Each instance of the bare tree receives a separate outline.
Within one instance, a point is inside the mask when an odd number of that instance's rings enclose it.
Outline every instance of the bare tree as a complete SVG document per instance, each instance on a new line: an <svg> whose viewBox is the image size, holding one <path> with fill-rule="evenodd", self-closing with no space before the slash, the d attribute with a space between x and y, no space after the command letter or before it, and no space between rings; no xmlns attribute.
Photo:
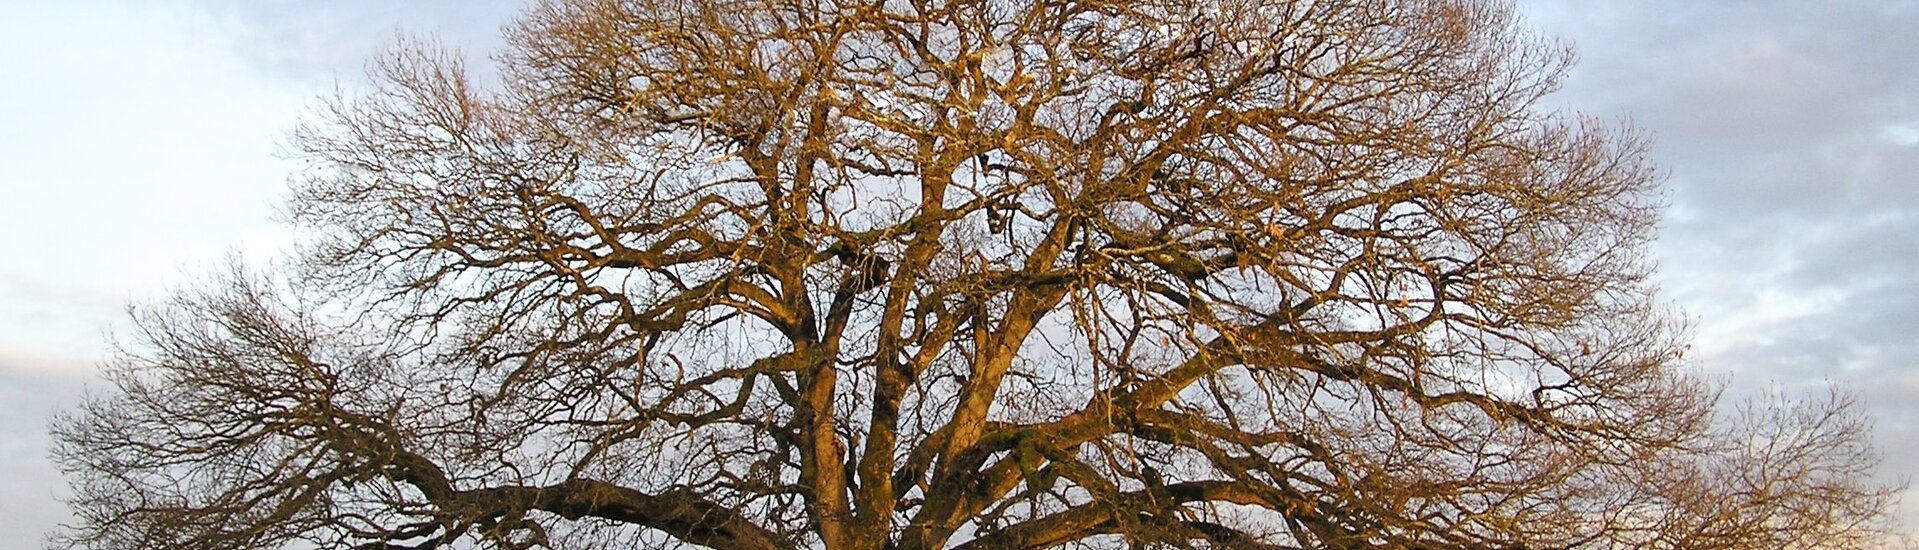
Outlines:
<svg viewBox="0 0 1919 550"><path fill-rule="evenodd" d="M501 86L476 87L453 58L416 44L377 64L378 85L296 135L310 168L288 212L313 238L292 271L231 275L135 315L141 331L109 372L115 387L54 426L80 520L54 542L80 548L628 548L642 546L865 549L1107 547L1290 548L1574 547L1759 548L1861 545L1880 529L1891 489L1873 483L1869 428L1843 400L1749 409L1745 422L1714 422L1717 389L1686 374L1680 331L1650 298L1644 249L1657 220L1659 175L1639 138L1539 106L1567 65L1567 48L1518 29L1504 3L1468 0L948 0L548 0L509 31Z"/></svg>

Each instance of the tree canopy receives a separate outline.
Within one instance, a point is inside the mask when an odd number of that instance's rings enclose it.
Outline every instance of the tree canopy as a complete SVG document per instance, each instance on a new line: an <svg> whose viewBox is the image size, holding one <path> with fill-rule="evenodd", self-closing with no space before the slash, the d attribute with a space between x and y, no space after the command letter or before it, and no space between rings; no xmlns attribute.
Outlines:
<svg viewBox="0 0 1919 550"><path fill-rule="evenodd" d="M114 386L54 425L79 520L54 540L76 548L620 548L685 545L725 548L1752 548L1860 546L1876 540L1892 490L1874 483L1869 426L1843 396L1722 409L1717 388L1688 371L1682 327L1652 299L1646 249L1659 217L1661 176L1638 135L1542 106L1572 58L1567 46L1524 30L1504 2L1469 0L547 0L512 25L497 84L475 83L452 54L415 42L376 62L372 88L339 99L294 141L309 169L297 180L286 212L310 240L282 269L240 269L134 314L139 330L107 370Z"/></svg>

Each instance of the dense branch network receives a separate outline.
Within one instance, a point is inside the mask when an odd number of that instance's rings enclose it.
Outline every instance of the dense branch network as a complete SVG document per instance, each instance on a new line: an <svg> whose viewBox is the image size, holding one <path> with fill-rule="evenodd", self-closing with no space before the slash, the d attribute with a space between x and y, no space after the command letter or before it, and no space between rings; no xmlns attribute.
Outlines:
<svg viewBox="0 0 1919 550"><path fill-rule="evenodd" d="M1731 428L1712 425L1715 391L1681 371L1682 340L1649 298L1643 252L1656 220L1658 179L1638 139L1538 107L1565 67L1566 48L1518 30L1504 4L1464 0L1247 1L572 0L543 2L513 28L500 90L477 88L451 57L412 46L379 65L377 86L297 136L314 170L296 189L291 215L316 238L295 275L237 275L139 316L144 333L112 373L119 388L56 426L82 522L60 539L79 547L255 548L294 543L346 548L587 548L685 544L724 548L1050 548L1766 547L1857 544L1872 533L1889 491L1867 482L1874 459L1863 422L1841 404L1751 411L1770 420Z"/></svg>

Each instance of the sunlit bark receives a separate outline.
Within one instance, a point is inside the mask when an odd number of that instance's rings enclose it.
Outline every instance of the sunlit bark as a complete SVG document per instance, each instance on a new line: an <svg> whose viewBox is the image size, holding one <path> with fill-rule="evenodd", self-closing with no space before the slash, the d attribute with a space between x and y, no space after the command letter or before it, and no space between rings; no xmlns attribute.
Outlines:
<svg viewBox="0 0 1919 550"><path fill-rule="evenodd" d="M1685 373L1682 338L1650 298L1644 249L1657 222L1659 175L1636 136L1540 107L1570 57L1565 47L1517 29L1505 4L1467 0L1008 2L988 1L570 0L543 2L512 28L501 89L476 88L450 56L408 45L378 66L378 87L337 103L295 141L311 167L288 210L313 239L293 271L231 275L136 316L143 330L110 372L116 386L55 426L80 519L59 541L86 548L253 548L305 543L338 548L621 548L682 544L726 548L876 549L1102 547L1303 548L1768 548L1860 545L1877 532L1890 491L1869 481L1875 452L1845 400L1749 411L1749 422L1714 423L1715 389Z"/></svg>

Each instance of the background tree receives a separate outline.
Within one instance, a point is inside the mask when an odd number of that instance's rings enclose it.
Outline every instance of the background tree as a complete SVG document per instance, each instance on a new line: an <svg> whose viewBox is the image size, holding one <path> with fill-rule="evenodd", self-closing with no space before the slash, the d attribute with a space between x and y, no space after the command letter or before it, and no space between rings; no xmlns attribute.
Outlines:
<svg viewBox="0 0 1919 550"><path fill-rule="evenodd" d="M1355 547L1815 547L1871 543L1891 491L1868 481L1876 456L1846 398L1758 407L1715 424L1716 390L1683 372L1683 341L1643 284L1659 179L1637 138L1537 106L1565 68L1567 48L1517 29L1506 4L1466 0L1001 2L994 1L570 0L540 3L513 29L500 87L476 87L451 57L414 45L377 65L378 85L296 135L311 168L288 209L314 240L286 274L234 273L135 316L141 332L108 374L117 387L54 426L81 520L55 542L87 548L430 547L589 548L687 544L724 548Z"/></svg>

